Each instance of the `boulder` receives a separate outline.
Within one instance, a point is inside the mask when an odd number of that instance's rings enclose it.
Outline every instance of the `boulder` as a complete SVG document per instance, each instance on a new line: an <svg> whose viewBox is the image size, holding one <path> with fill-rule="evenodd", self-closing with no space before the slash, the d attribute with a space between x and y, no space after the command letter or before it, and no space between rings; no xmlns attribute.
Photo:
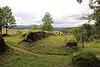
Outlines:
<svg viewBox="0 0 100 67"><path fill-rule="evenodd" d="M64 46L66 47L73 48L71 49L76 50L77 46L78 46L76 42L69 42Z"/></svg>

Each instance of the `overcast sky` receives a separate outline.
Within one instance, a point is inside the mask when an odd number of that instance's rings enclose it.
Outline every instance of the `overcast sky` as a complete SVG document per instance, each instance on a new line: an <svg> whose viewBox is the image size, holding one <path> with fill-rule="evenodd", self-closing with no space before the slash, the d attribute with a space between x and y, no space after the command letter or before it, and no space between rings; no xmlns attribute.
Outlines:
<svg viewBox="0 0 100 67"><path fill-rule="evenodd" d="M16 20L17 25L25 25L30 24L28 25L33 24L39 24L37 25L41 24L41 20L45 13L48 12L52 15L54 22L54 24L52 25L57 26L63 27L77 26L84 23L84 21L78 19L83 15L81 14L88 13L89 13L90 10L88 6L88 1L90 0L83 0L85 1L81 4L77 3L77 1L75 0L0 0L0 6L5 6L5 5L9 6L12 10L13 14L15 17L17 21Z"/></svg>

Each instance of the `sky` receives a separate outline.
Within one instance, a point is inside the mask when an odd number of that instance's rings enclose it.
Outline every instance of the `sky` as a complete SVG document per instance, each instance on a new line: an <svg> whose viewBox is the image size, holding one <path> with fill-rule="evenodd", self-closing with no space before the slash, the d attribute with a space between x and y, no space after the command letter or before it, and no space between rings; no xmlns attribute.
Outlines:
<svg viewBox="0 0 100 67"><path fill-rule="evenodd" d="M14 17L15 15L16 20L16 24L19 25L31 25L35 24L39 25L43 22L41 20L46 12L49 12L52 16L54 21L53 26L56 27L71 27L78 26L84 23L86 23L86 20L80 20L80 17L84 15L83 14L89 13L90 11L88 4L89 4L89 0L85 0L80 4L76 2L78 1L74 0L0 0L0 6L3 7L1 6L6 6L6 5L10 7L12 10Z"/></svg>

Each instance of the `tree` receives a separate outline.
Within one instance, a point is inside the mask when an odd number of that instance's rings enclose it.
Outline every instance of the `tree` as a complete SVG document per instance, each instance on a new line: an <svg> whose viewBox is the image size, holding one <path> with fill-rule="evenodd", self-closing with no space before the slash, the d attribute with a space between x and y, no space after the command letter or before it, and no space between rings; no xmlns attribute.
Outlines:
<svg viewBox="0 0 100 67"><path fill-rule="evenodd" d="M38 29L38 27L35 23L35 25L33 25L33 29Z"/></svg>
<svg viewBox="0 0 100 67"><path fill-rule="evenodd" d="M95 22L95 27L94 25L95 29L95 31L94 29L96 37L100 38L100 0L90 0L90 4L89 5L90 7L93 11L93 13L89 15L89 19L90 21L94 20Z"/></svg>
<svg viewBox="0 0 100 67"><path fill-rule="evenodd" d="M94 33L92 25L88 23L86 23L82 25L81 29L83 32L84 36L84 40L90 42L88 41L92 41L92 36Z"/></svg>
<svg viewBox="0 0 100 67"><path fill-rule="evenodd" d="M2 27L4 26L3 19L4 16L2 8L0 6L0 34L2 34Z"/></svg>
<svg viewBox="0 0 100 67"><path fill-rule="evenodd" d="M89 22L94 21L94 25L91 27L93 27L92 30L94 32L93 36L95 39L99 39L100 37L100 0L90 0L89 2L89 6L93 11L89 16L88 14L88 18ZM79 2L81 0L76 0Z"/></svg>
<svg viewBox="0 0 100 67"><path fill-rule="evenodd" d="M93 35L94 37L94 34L93 25L89 24L90 23L86 23L84 24L79 27L70 29L70 32L73 34L77 41L81 43L83 48L84 48L84 42L89 42L94 40Z"/></svg>
<svg viewBox="0 0 100 67"><path fill-rule="evenodd" d="M45 30L52 30L53 28L51 24L53 23L53 21L51 15L47 12L44 16L42 20L43 24L41 26L42 29Z"/></svg>
<svg viewBox="0 0 100 67"><path fill-rule="evenodd" d="M2 7L3 12L4 16L3 23L4 21L4 26L6 29L6 33L7 35L8 27L15 26L15 21L16 21L13 15L12 16L12 12L10 8L11 7L6 6L4 7Z"/></svg>

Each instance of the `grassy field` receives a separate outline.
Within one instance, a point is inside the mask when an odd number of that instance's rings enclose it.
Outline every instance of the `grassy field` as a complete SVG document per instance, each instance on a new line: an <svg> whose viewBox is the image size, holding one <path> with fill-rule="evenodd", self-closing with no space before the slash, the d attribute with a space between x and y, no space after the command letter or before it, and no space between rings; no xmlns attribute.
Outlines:
<svg viewBox="0 0 100 67"><path fill-rule="evenodd" d="M13 53L8 57L10 58L6 58L9 56L5 57L3 57L3 62L1 61L0 67L67 67L65 66L70 67L71 67L70 60L69 62L70 58L69 56L58 56L54 55L56 56L46 55L39 55L35 54L31 55L31 54L24 53L17 51L12 51L15 53Z"/></svg>
<svg viewBox="0 0 100 67"><path fill-rule="evenodd" d="M6 44L8 44L10 46L16 47L31 52L35 54L31 54L25 53L21 51L19 51L14 49L9 51L10 53L5 54L1 56L0 57L1 60L0 63L1 61L0 66L3 67L72 67L71 61L71 57L73 52L77 52L75 51L73 51L68 48L64 47L69 40L75 40L73 36L72 35L58 36L51 36L44 39L38 41L32 44L32 46L28 46L24 44L17 44L24 38L20 36L24 33L26 33L32 31L38 31L36 30L31 30L26 29L22 30L10 30L7 32L13 36L4 37ZM81 44L77 44L80 45L77 47L79 47L78 51L82 51L82 50L86 51L90 51L96 54L99 59L100 55L100 47L99 43L100 45L100 40L96 40L96 41L90 43L86 43L85 46L85 48L83 48L82 49ZM3 60L2 62L2 58L3 56ZM20 31L19 32L19 33L16 32Z"/></svg>

